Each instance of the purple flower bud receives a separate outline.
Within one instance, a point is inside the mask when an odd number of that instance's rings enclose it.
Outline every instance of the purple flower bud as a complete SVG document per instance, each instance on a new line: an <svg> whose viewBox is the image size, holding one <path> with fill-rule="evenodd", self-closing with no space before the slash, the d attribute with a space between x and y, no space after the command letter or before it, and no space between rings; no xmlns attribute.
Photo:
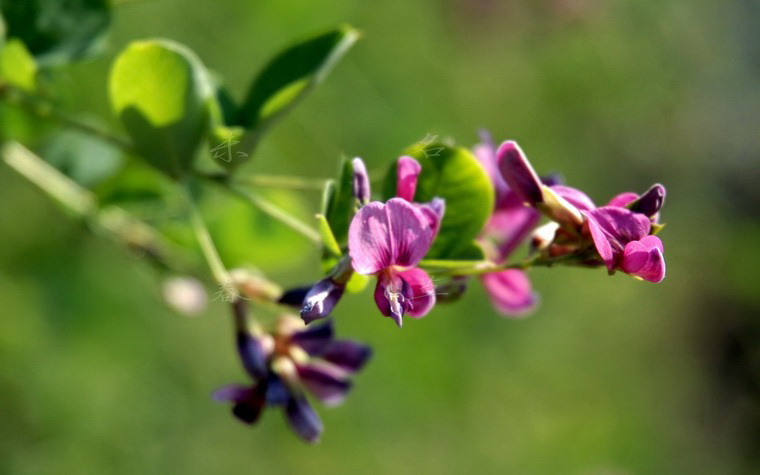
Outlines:
<svg viewBox="0 0 760 475"><path fill-rule="evenodd" d="M663 206L666 194L665 188L660 184L655 184L646 192L636 200L629 204L629 209L649 217L655 216Z"/></svg>
<svg viewBox="0 0 760 475"><path fill-rule="evenodd" d="M353 194L361 206L367 204L370 200L370 183L366 167L362 160L358 157L353 159L352 163L353 167Z"/></svg>
<svg viewBox="0 0 760 475"><path fill-rule="evenodd" d="M334 281L332 277L326 277L315 284L307 293L303 301L303 306L300 313L303 320L307 324L315 320L327 317L331 312L342 296L345 289L345 284L340 284Z"/></svg>

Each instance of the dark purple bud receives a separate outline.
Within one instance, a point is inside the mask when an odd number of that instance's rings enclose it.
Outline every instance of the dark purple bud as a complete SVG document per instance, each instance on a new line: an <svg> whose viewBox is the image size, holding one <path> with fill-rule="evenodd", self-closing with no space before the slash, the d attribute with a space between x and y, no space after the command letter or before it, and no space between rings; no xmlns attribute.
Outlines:
<svg viewBox="0 0 760 475"><path fill-rule="evenodd" d="M643 214L649 217L656 215L664 204L666 193L664 186L660 184L655 184L639 198L629 204L629 208L632 211Z"/></svg>
<svg viewBox="0 0 760 475"><path fill-rule="evenodd" d="M295 433L307 442L313 443L317 442L323 430L323 426L319 417L307 401L305 397L301 396L297 398L293 397L289 399L285 408L285 415L289 424Z"/></svg>
<svg viewBox="0 0 760 475"><path fill-rule="evenodd" d="M370 201L370 183L366 167L362 160L358 157L353 159L352 163L353 167L353 194L360 204L362 206L366 204Z"/></svg>
<svg viewBox="0 0 760 475"><path fill-rule="evenodd" d="M318 399L325 405L333 406L342 403L351 387L351 383L347 378L347 373L338 367L329 363L321 362L305 364L297 367L299 377L304 386Z"/></svg>
<svg viewBox="0 0 760 475"><path fill-rule="evenodd" d="M372 349L368 346L354 341L346 340L333 341L321 356L325 360L336 365L346 371L351 372L359 371L366 363L372 355Z"/></svg>
<svg viewBox="0 0 760 475"><path fill-rule="evenodd" d="M300 314L305 323L309 323L315 320L327 317L331 312L342 296L345 289L345 284L338 284L332 277L328 277L321 280L314 285L305 296Z"/></svg>
<svg viewBox="0 0 760 475"><path fill-rule="evenodd" d="M453 302L458 300L463 296L467 289L468 285L468 277L464 276L458 276L450 279L445 283L436 286L436 297L438 302Z"/></svg>
<svg viewBox="0 0 760 475"><path fill-rule="evenodd" d="M236 337L237 349L243 365L248 374L255 380L262 380L267 374L267 356L261 343L261 341L246 333L238 332Z"/></svg>
<svg viewBox="0 0 760 475"><path fill-rule="evenodd" d="M284 292L278 300L278 303L295 307L300 308L302 307L307 294L311 290L313 286L306 286L290 289Z"/></svg>
<svg viewBox="0 0 760 475"><path fill-rule="evenodd" d="M534 205L543 201L543 197L541 181L537 174L516 142L512 141L506 141L497 149L497 163L500 171L503 177L512 190L525 202Z"/></svg>
<svg viewBox="0 0 760 475"><path fill-rule="evenodd" d="M300 347L311 356L318 356L325 352L332 342L334 331L332 321L327 321L322 324L317 324L309 326L305 330L296 332L291 337L291 342Z"/></svg>

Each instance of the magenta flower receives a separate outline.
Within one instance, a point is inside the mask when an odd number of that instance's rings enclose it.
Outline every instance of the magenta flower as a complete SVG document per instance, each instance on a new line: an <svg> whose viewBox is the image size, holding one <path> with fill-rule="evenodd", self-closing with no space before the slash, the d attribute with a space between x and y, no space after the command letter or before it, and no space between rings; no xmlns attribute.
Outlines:
<svg viewBox="0 0 760 475"><path fill-rule="evenodd" d="M216 401L233 403L233 414L244 423L251 424L256 422L267 405L281 407L288 423L296 434L308 442L316 442L323 431L322 421L306 399L307 391L326 405L336 405L342 402L351 386L350 376L362 368L372 354L370 348L357 342L345 340L334 340L331 322L304 328L304 324L295 317L283 316L278 322L278 327L275 332L256 336L241 332L237 336L238 352L246 372L254 381L253 385L228 385L216 391L213 396Z"/></svg>
<svg viewBox="0 0 760 475"><path fill-rule="evenodd" d="M496 153L493 144L488 136L484 134L483 142L474 149L475 155L491 178L495 191L495 208L479 239L489 259L497 264L504 264L511 254L530 234L538 222L540 215L538 211L523 204L524 199L511 189L499 172ZM520 270L505 270L481 276L481 281L494 308L500 313L507 316L524 316L534 309L537 302L537 297L525 272Z"/></svg>
<svg viewBox="0 0 760 475"><path fill-rule="evenodd" d="M652 232L665 198L665 188L657 183L641 196L631 192L622 193L613 198L607 206L597 208L589 197L579 190L564 186L545 186L540 180L522 151L515 142L505 142L498 149L499 169L506 182L510 185L525 203L539 210L557 223L539 231L542 249L552 256L571 254L583 256L588 249L589 238L598 257L590 263L601 261L609 271L620 270L636 277L655 283L662 281L665 275L665 266L662 243ZM550 230L552 237L545 236L545 230Z"/></svg>
<svg viewBox="0 0 760 475"><path fill-rule="evenodd" d="M392 198L386 203L372 202L361 208L354 217L349 228L349 253L355 273L367 275L376 275L378 279L374 295L376 303L382 314L392 318L400 328L403 316L422 317L428 313L435 303L435 292L433 283L427 273L416 266L429 250L436 233L435 223L431 222L432 217L439 219L433 210L428 214L418 207L401 198Z"/></svg>
<svg viewBox="0 0 760 475"><path fill-rule="evenodd" d="M619 269L627 273L651 282L658 283L665 278L665 264L662 244L659 238L650 234L652 223L648 217L621 207L611 206L606 206L583 213L587 219L587 226L597 252L610 272Z"/></svg>

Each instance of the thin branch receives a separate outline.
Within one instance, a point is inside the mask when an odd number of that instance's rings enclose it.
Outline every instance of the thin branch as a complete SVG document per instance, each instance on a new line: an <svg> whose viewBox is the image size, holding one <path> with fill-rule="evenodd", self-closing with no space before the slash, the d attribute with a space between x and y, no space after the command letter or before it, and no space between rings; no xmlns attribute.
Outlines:
<svg viewBox="0 0 760 475"><path fill-rule="evenodd" d="M118 148L127 153L134 153L134 147L129 141L85 122L73 118L57 110L52 103L31 96L20 90L5 83L0 83L0 97L5 103L17 107L38 118L59 123L65 126L82 132Z"/></svg>
<svg viewBox="0 0 760 475"><path fill-rule="evenodd" d="M29 150L17 142L7 142L0 148L0 153L6 164L50 196L72 214L86 222L93 231L108 238L146 258L160 268L183 274L188 274L206 280L208 279L182 254L166 241L159 231L119 207L113 206L103 209L98 207L94 194L73 181Z"/></svg>
<svg viewBox="0 0 760 475"><path fill-rule="evenodd" d="M255 193L241 189L231 185L228 190L251 204L255 206L268 216L278 221L301 235L316 244L321 245L321 238L319 232L283 209L259 195Z"/></svg>
<svg viewBox="0 0 760 475"><path fill-rule="evenodd" d="M217 284L222 285L229 285L231 281L229 274L224 265L214 244L204 220L193 198L188 186L184 186L183 190L190 217L191 225L202 252L207 263Z"/></svg>
<svg viewBox="0 0 760 475"><path fill-rule="evenodd" d="M233 181L234 184L258 187L286 189L310 191L322 191L328 179L313 179L304 177L269 175L263 175L257 174L244 177L235 178Z"/></svg>

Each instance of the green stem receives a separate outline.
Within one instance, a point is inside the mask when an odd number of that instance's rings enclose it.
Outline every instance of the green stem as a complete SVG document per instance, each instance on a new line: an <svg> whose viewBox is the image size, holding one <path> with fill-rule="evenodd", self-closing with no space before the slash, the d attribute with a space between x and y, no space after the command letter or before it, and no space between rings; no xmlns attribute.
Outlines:
<svg viewBox="0 0 760 475"><path fill-rule="evenodd" d="M585 261L590 256L572 254L568 254L558 257L548 258L537 255L519 262L501 264L497 264L487 261L457 261L435 260L424 260L420 262L421 266L429 268L430 272L435 275L452 276L482 275L510 269L520 269L524 270L533 267L551 267L560 264L570 264Z"/></svg>
<svg viewBox="0 0 760 475"><path fill-rule="evenodd" d="M203 255L208 265L217 284L222 285L230 285L231 281L230 277L222 261L216 248L203 218L198 209L187 184L184 184L183 190L190 217L191 225Z"/></svg>
<svg viewBox="0 0 760 475"><path fill-rule="evenodd" d="M257 187L286 189L312 191L322 191L328 179L312 179L304 177L290 176L264 175L257 174L238 178L233 181L234 184L247 185Z"/></svg>
<svg viewBox="0 0 760 475"><path fill-rule="evenodd" d="M294 216L273 203L267 200L258 194L244 190L234 186L230 186L228 190L256 207L271 218L275 219L300 234L304 237L316 244L321 245L321 238L318 231L307 225Z"/></svg>
<svg viewBox="0 0 760 475"><path fill-rule="evenodd" d="M178 273L203 276L194 266L190 264L186 256L173 249L158 231L119 207L111 206L105 209L99 208L94 194L80 186L36 155L17 142L6 142L0 151L6 164L50 196L72 214L86 222L93 231L108 238L133 251L137 251L161 269L166 269Z"/></svg>

